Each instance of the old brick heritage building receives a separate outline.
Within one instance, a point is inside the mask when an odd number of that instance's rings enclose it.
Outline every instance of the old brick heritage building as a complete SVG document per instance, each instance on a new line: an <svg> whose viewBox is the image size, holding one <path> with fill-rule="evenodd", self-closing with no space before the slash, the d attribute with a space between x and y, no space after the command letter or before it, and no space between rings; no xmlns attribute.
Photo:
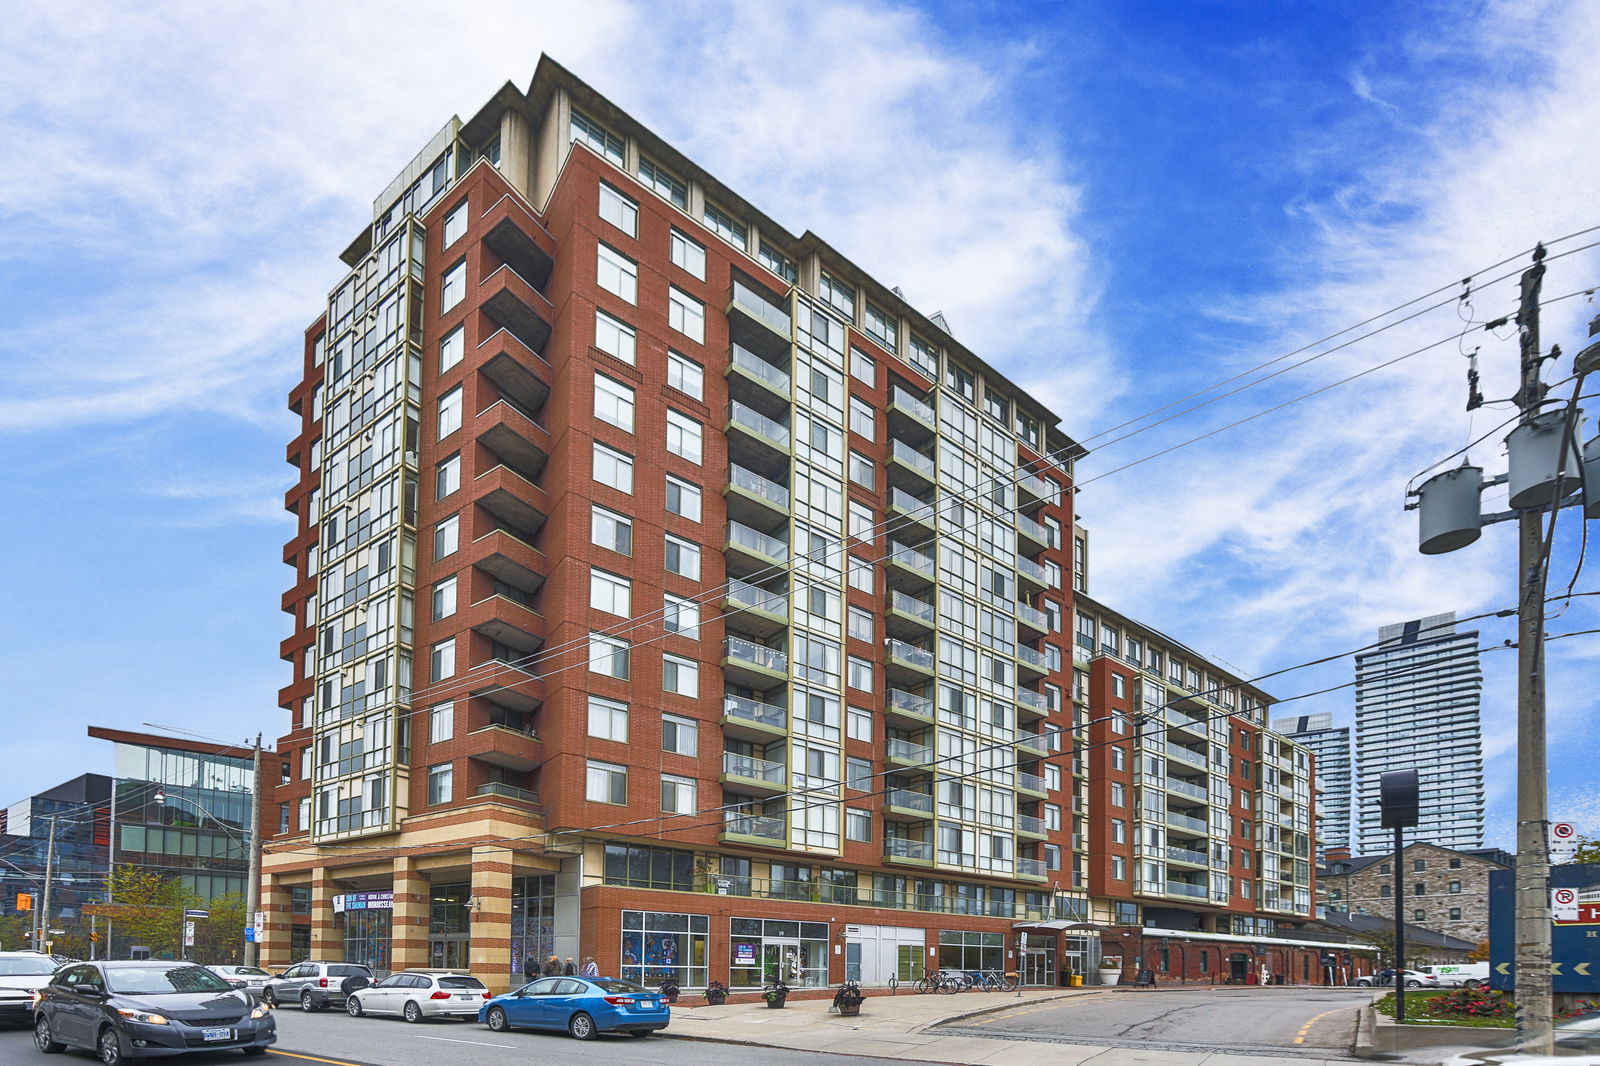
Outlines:
<svg viewBox="0 0 1600 1066"><path fill-rule="evenodd" d="M811 233L792 234L546 57L526 93L508 84L466 123L453 118L375 202L373 218L342 255L349 270L305 335L304 377L289 398L303 425L287 452L300 478L285 500L299 524L283 555L297 575L282 603L296 627L280 649L295 675L281 693L291 773L268 800L264 964L341 956L382 967L465 966L503 988L530 958L594 956L605 973L750 988L777 971L797 985L916 976L927 966L1019 969L1035 984L1093 963L1094 945L1061 926L1139 913L1133 882L1088 882L1093 770L1073 686L1073 461L1082 453L1051 413L953 338L941 316L925 316ZM1225 912L1242 915L1271 888L1278 915L1310 904L1278 880L1251 895L1229 850ZM1182 722L1191 754L1224 767L1237 748L1232 726L1203 739ZM1211 883L1180 858L1152 877L1160 899ZM1264 709L1239 707L1255 761ZM1293 745L1264 748L1301 781ZM1227 838L1241 856L1254 844L1249 832ZM1116 668L1089 663L1104 685Z"/></svg>
<svg viewBox="0 0 1600 1066"><path fill-rule="evenodd" d="M1474 944L1487 940L1489 934L1488 907L1489 873L1514 867L1514 856L1500 849L1455 850L1427 843L1407 844L1401 866L1404 874L1404 921ZM1394 919L1394 874L1393 853L1333 859L1319 874L1323 900L1328 910Z"/></svg>

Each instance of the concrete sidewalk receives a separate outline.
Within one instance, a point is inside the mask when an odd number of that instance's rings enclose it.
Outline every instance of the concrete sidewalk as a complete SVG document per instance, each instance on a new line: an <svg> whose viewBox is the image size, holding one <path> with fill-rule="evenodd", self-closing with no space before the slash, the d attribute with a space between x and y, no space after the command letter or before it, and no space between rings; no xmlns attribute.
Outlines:
<svg viewBox="0 0 1600 1066"><path fill-rule="evenodd" d="M1066 999L1117 993L1117 988L1096 988L998 993L967 992L952 996L871 989L858 1017L841 1017L830 1012L829 1000L792 1001L782 1010L770 1010L763 1003L673 1007L671 1026L662 1036L841 1054L989 1066L1311 1066L1352 1061L1343 1051L1326 1058L1311 1053L1237 1054L1116 1047L1037 1040L992 1038L942 1034L933 1027L1015 1008L1041 1008Z"/></svg>

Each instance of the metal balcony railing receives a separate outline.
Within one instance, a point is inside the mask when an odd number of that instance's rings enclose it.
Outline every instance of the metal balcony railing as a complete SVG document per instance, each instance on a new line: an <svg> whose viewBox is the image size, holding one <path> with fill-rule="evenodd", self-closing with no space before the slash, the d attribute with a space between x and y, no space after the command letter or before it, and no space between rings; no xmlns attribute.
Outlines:
<svg viewBox="0 0 1600 1066"><path fill-rule="evenodd" d="M789 393L791 380L790 375L782 369L737 344L732 344L729 355L731 365L769 385L777 391L785 394Z"/></svg>
<svg viewBox="0 0 1600 1066"><path fill-rule="evenodd" d="M786 825L784 819L764 816L736 814L730 812L726 816L723 832L778 841L783 841L786 837Z"/></svg>
<svg viewBox="0 0 1600 1066"><path fill-rule="evenodd" d="M924 474L931 479L935 476L936 468L934 460L905 443L894 438L891 442L891 457Z"/></svg>
<svg viewBox="0 0 1600 1066"><path fill-rule="evenodd" d="M912 859L922 861L931 861L933 857L933 845L929 842L893 837L886 837L884 843L884 854L889 857Z"/></svg>
<svg viewBox="0 0 1600 1066"><path fill-rule="evenodd" d="M734 577L728 581L726 599L730 602L741 606L776 614L787 615L788 593L772 591Z"/></svg>
<svg viewBox="0 0 1600 1066"><path fill-rule="evenodd" d="M890 598L890 608L895 610L931 623L935 621L935 605L897 590L892 590Z"/></svg>
<svg viewBox="0 0 1600 1066"><path fill-rule="evenodd" d="M786 780L787 769L786 764L731 752L723 752L723 773L747 779L760 781L781 786Z"/></svg>
<svg viewBox="0 0 1600 1066"><path fill-rule="evenodd" d="M728 539L731 543L776 560L787 560L789 552L787 543L736 521L729 521L728 526Z"/></svg>
<svg viewBox="0 0 1600 1066"><path fill-rule="evenodd" d="M781 650L764 646L743 638L735 637L726 637L724 641L724 656L777 672L788 672L788 655Z"/></svg>
<svg viewBox="0 0 1600 1066"><path fill-rule="evenodd" d="M886 757L912 762L925 763L932 759L933 751L929 746L897 738L887 738L885 748Z"/></svg>
<svg viewBox="0 0 1600 1066"><path fill-rule="evenodd" d="M768 501L782 508L787 508L790 501L790 495L787 489L755 472L738 465L730 465L730 484Z"/></svg>
<svg viewBox="0 0 1600 1066"><path fill-rule="evenodd" d="M786 450L790 447L790 433L787 427L739 401L730 401L730 421L765 438L777 446Z"/></svg>
<svg viewBox="0 0 1600 1066"><path fill-rule="evenodd" d="M740 696L724 696L724 715L763 726L782 729L786 727L788 715L787 708Z"/></svg>
<svg viewBox="0 0 1600 1066"><path fill-rule="evenodd" d="M900 386L894 386L890 391L890 406L895 407L900 407L920 420L930 425L936 424L936 415L933 407Z"/></svg>
<svg viewBox="0 0 1600 1066"><path fill-rule="evenodd" d="M915 667L931 670L935 664L935 656L933 652L891 637L885 644L890 658L895 659Z"/></svg>
<svg viewBox="0 0 1600 1066"><path fill-rule="evenodd" d="M924 812L931 814L933 810L933 798L931 794L905 789L890 789L886 795L886 801L888 806L909 810Z"/></svg>

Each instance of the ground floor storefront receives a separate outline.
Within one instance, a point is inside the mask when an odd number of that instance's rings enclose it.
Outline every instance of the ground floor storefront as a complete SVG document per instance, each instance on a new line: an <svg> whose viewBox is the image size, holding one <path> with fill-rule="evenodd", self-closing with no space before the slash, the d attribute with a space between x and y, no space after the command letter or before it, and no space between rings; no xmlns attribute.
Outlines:
<svg viewBox="0 0 1600 1066"><path fill-rule="evenodd" d="M1143 927L1116 927L1099 931L1101 961L1115 962L1120 983L1172 984L1181 983L1260 985L1347 985L1375 971L1375 949L1372 945L1299 940L1288 937L1258 937Z"/></svg>

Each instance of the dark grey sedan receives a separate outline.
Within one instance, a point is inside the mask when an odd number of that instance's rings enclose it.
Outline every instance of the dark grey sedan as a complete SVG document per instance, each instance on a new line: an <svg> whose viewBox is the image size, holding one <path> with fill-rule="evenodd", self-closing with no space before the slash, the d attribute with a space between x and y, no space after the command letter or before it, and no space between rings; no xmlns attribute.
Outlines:
<svg viewBox="0 0 1600 1066"><path fill-rule="evenodd" d="M95 962L64 966L42 990L34 1018L35 1043L42 1053L58 1053L71 1046L93 1051L105 1066L119 1066L125 1059L171 1056L193 1051L240 1049L247 1055L262 1055L276 1039L275 1021L268 1006L253 1004L250 997L204 967L182 962Z"/></svg>

